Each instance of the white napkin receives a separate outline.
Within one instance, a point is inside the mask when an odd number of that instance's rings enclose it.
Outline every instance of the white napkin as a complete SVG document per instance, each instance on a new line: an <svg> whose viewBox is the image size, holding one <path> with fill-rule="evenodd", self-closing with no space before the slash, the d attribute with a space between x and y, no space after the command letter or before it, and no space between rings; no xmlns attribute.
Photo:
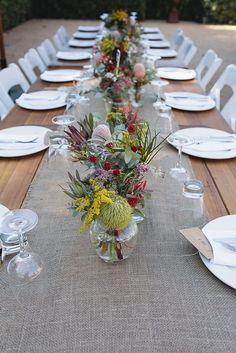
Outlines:
<svg viewBox="0 0 236 353"><path fill-rule="evenodd" d="M204 97L192 97L190 96L185 98L179 97L179 99L177 95L175 96L177 97L166 94L166 103L187 107L191 106L192 107L199 107L203 106L203 107L207 106L212 103L212 99L210 97L206 96L206 98Z"/></svg>
<svg viewBox="0 0 236 353"><path fill-rule="evenodd" d="M3 143L1 144L0 142L0 150L23 150L35 148L39 148L41 145L43 146L41 142L40 144L36 142L34 143Z"/></svg>
<svg viewBox="0 0 236 353"><path fill-rule="evenodd" d="M194 144L184 147L184 150L192 150L206 152L214 152L228 150L232 149L236 149L236 141L228 142L221 142L211 141L209 137L209 140L205 142L203 142L199 144Z"/></svg>
<svg viewBox="0 0 236 353"><path fill-rule="evenodd" d="M51 92L51 90L49 95L47 91L44 92L40 91L41 92L33 93L35 92L29 93L24 93L20 96L19 100L22 100L31 102L35 101L52 102L57 100L62 96L57 92Z"/></svg>
<svg viewBox="0 0 236 353"><path fill-rule="evenodd" d="M21 133L17 134L1 131L0 132L0 144L2 143L6 144L7 142L12 143L28 143L34 141L39 137L37 134L27 133Z"/></svg>
<svg viewBox="0 0 236 353"><path fill-rule="evenodd" d="M230 266L236 266L236 229L235 231L225 230L224 229L218 230L204 230L203 228L203 232L212 246L214 258L210 261L214 264ZM227 248L227 244L231 249ZM233 250L235 247L235 251Z"/></svg>

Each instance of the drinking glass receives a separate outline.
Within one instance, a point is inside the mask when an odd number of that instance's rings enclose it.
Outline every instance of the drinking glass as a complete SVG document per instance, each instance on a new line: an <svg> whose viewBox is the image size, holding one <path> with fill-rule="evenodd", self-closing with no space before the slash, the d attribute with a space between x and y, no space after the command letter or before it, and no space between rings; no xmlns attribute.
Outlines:
<svg viewBox="0 0 236 353"><path fill-rule="evenodd" d="M172 134L168 139L168 141L178 149L178 159L176 164L175 167L171 168L170 173L171 176L181 181L187 180L188 172L186 169L182 164L182 151L183 147L187 146L194 143L194 139L192 137L180 134Z"/></svg>
<svg viewBox="0 0 236 353"><path fill-rule="evenodd" d="M160 76L156 75L156 79L152 80L151 83L156 89L156 98L157 98L156 102L153 103L153 107L156 109L159 109L163 102L162 95L162 87L163 87L169 84L168 81L161 79Z"/></svg>
<svg viewBox="0 0 236 353"><path fill-rule="evenodd" d="M7 235L16 234L19 240L20 250L19 254L12 258L8 264L7 271L9 275L11 280L16 284L26 284L34 279L42 272L43 266L40 256L30 251L25 233L34 228L38 222L38 218L37 214L33 211L28 209L16 209L6 213L3 218L0 225L0 232Z"/></svg>

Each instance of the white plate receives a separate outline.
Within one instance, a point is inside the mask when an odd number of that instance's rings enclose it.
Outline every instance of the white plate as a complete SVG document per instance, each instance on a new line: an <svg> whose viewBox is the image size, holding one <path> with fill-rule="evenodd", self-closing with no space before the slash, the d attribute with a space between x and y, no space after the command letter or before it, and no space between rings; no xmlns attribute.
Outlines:
<svg viewBox="0 0 236 353"><path fill-rule="evenodd" d="M148 44L150 48L158 49L158 48L160 49L165 48L169 48L170 46L170 42L166 41L149 41Z"/></svg>
<svg viewBox="0 0 236 353"><path fill-rule="evenodd" d="M163 58L168 58L175 57L177 56L177 52L175 50L171 49L149 49L148 51L147 49L147 54L150 55L155 56L159 56Z"/></svg>
<svg viewBox="0 0 236 353"><path fill-rule="evenodd" d="M92 47L94 46L96 42L93 40L83 40L71 39L68 44L70 44L68 45L72 47L76 47L87 48Z"/></svg>
<svg viewBox="0 0 236 353"><path fill-rule="evenodd" d="M99 26L78 26L78 31L89 32L97 32L102 28Z"/></svg>
<svg viewBox="0 0 236 353"><path fill-rule="evenodd" d="M223 265L217 265L213 264L200 253L200 257L207 268L219 279L224 283L233 288L236 289L236 267L225 266ZM232 231L236 231L236 215L227 215L229 216L225 216L217 218L211 221L203 227L203 230L215 230L219 231L220 229ZM224 232L222 232L222 237L224 236Z"/></svg>
<svg viewBox="0 0 236 353"><path fill-rule="evenodd" d="M0 205L0 222L2 217L2 216L10 210L5 206L1 204Z"/></svg>
<svg viewBox="0 0 236 353"><path fill-rule="evenodd" d="M77 60L86 60L91 58L93 56L88 52L70 52L58 51L56 55L57 58L63 60L72 60L70 61Z"/></svg>
<svg viewBox="0 0 236 353"><path fill-rule="evenodd" d="M145 35L146 34L159 33L160 31L160 29L156 27L144 27L143 31Z"/></svg>
<svg viewBox="0 0 236 353"><path fill-rule="evenodd" d="M158 73L160 77L172 80L190 80L195 78L196 76L196 71L187 69L175 67L162 67L158 69Z"/></svg>
<svg viewBox="0 0 236 353"><path fill-rule="evenodd" d="M76 70L64 69L62 70L47 70L40 75L40 78L45 81L50 82L68 82L73 81L74 77L83 75L81 70Z"/></svg>
<svg viewBox="0 0 236 353"><path fill-rule="evenodd" d="M231 149L227 150L210 152L208 151L196 151L198 150L191 149L191 146L187 146L183 148L183 152L189 155L202 158L213 159L226 159L235 158L236 156L236 149ZM175 132L175 134L179 134L189 136L195 138L195 139L200 138L206 138L210 136L219 137L219 136L226 137L230 134L227 132L215 129L200 127L192 127L194 128L189 128L178 130L180 131ZM168 139L167 140L169 143Z"/></svg>
<svg viewBox="0 0 236 353"><path fill-rule="evenodd" d="M33 154L48 148L48 145L45 144L44 141L46 133L52 131L49 129L44 127L38 126L32 126L24 125L26 126L21 126L13 127L2 130L0 131L3 131L9 134L12 133L15 137L17 134L22 135L25 133L30 134L31 132L33 136L37 135L38 139L36 143L35 142L35 147L25 148L26 144L22 144L22 149L20 144L16 144L20 146L15 149L0 149L0 157L19 157Z"/></svg>
<svg viewBox="0 0 236 353"><path fill-rule="evenodd" d="M190 111L206 111L214 108L215 106L215 102L211 97L203 95L190 92L175 92L171 93L165 93L166 100L166 104L173 108L181 110Z"/></svg>
<svg viewBox="0 0 236 353"><path fill-rule="evenodd" d="M65 106L66 104L65 100L66 100L67 93L62 91L48 91L44 90L46 91L40 91L29 93L25 93L20 96L16 101L17 104L21 107L26 109L35 110L44 110L53 109Z"/></svg>
<svg viewBox="0 0 236 353"><path fill-rule="evenodd" d="M164 36L160 33L156 33L152 34L145 34L141 35L141 38L147 40L152 41L159 40L163 40Z"/></svg>
<svg viewBox="0 0 236 353"><path fill-rule="evenodd" d="M74 38L79 39L96 39L97 37L97 36L96 32L81 32L77 31L79 32L75 32L73 35Z"/></svg>

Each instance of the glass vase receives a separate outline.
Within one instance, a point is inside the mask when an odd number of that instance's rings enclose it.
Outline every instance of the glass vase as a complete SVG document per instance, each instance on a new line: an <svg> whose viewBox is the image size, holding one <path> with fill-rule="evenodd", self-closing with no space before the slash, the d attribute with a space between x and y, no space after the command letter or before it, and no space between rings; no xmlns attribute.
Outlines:
<svg viewBox="0 0 236 353"><path fill-rule="evenodd" d="M126 97L118 99L105 98L105 106L106 112L107 114L111 112L116 112L125 107L129 105L129 99Z"/></svg>
<svg viewBox="0 0 236 353"><path fill-rule="evenodd" d="M90 230L90 236L91 242L96 251L97 255L104 261L108 263L116 263L128 258L136 247L137 239L138 228L136 222L132 220L127 227L121 230L109 230L104 227L98 220L94 220L91 225Z"/></svg>
<svg viewBox="0 0 236 353"><path fill-rule="evenodd" d="M130 91L130 97L131 103L134 108L138 108L142 106L143 104L145 90L143 86L139 86L132 88Z"/></svg>

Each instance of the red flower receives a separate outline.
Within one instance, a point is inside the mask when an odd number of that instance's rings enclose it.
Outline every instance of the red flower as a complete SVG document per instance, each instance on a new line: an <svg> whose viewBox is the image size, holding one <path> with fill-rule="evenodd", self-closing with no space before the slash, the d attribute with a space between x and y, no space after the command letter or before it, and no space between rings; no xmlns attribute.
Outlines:
<svg viewBox="0 0 236 353"><path fill-rule="evenodd" d="M136 125L134 124L130 124L127 129L130 134L135 132L136 130Z"/></svg>
<svg viewBox="0 0 236 353"><path fill-rule="evenodd" d="M89 161L92 163L96 163L97 159L97 157L93 155L89 157Z"/></svg>
<svg viewBox="0 0 236 353"><path fill-rule="evenodd" d="M140 152L143 148L143 146L141 145L140 146L139 144L138 149Z"/></svg>
<svg viewBox="0 0 236 353"><path fill-rule="evenodd" d="M147 181L141 181L137 183L133 186L133 190L131 191L144 191L147 183Z"/></svg>
<svg viewBox="0 0 236 353"><path fill-rule="evenodd" d="M139 197L135 196L129 196L128 199L128 203L129 203L131 207L135 208L139 201Z"/></svg>
<svg viewBox="0 0 236 353"><path fill-rule="evenodd" d="M113 144L114 143L110 142L106 144L106 147L109 148L113 148Z"/></svg>
<svg viewBox="0 0 236 353"><path fill-rule="evenodd" d="M114 169L112 172L114 176L119 176L120 174L120 170L117 168L118 169Z"/></svg>
<svg viewBox="0 0 236 353"><path fill-rule="evenodd" d="M137 152L138 148L136 146L132 146L131 148L133 152Z"/></svg>
<svg viewBox="0 0 236 353"><path fill-rule="evenodd" d="M108 171L112 168L112 164L109 162L105 162L103 165L103 169L107 171Z"/></svg>
<svg viewBox="0 0 236 353"><path fill-rule="evenodd" d="M113 72L115 70L115 66L112 64L110 64L107 69L109 73L110 72Z"/></svg>
<svg viewBox="0 0 236 353"><path fill-rule="evenodd" d="M121 66L121 70L124 71L126 70L126 66L122 65L124 66Z"/></svg>

